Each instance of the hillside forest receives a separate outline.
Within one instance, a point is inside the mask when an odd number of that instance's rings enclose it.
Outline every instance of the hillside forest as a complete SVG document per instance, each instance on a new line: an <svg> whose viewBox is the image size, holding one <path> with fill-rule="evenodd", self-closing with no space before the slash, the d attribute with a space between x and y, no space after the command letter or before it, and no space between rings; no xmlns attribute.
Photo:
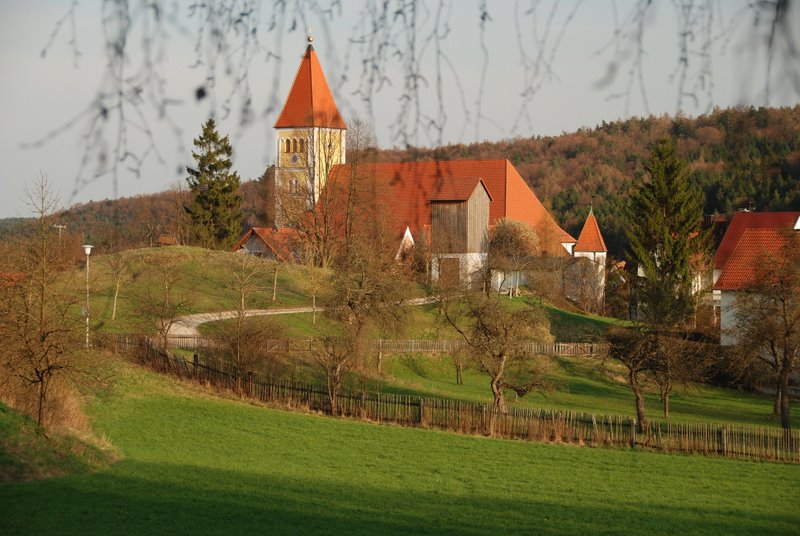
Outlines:
<svg viewBox="0 0 800 536"><path fill-rule="evenodd" d="M626 245L623 225L629 193L645 180L643 166L653 142L665 136L675 137L678 155L688 162L691 172L690 182L705 193L704 214L728 214L744 209L763 211L800 210L800 109L799 105L791 108L753 108L715 109L712 113L694 118L662 116L621 120L556 136L518 138L469 144L455 144L431 149L414 147L371 150L370 157L378 161L481 159L508 158L567 231L576 237L592 204L612 257L624 258ZM57 219L67 226L67 233L79 241L88 241L104 249L121 249L155 244L161 235L169 235L184 244L188 222L185 207L189 194L185 185L174 185L160 193L113 200L94 201L75 205L61 213ZM271 167L261 177L242 182L241 190L244 197L242 230L250 226L271 224L270 196L272 179ZM17 232L24 220L13 218L0 221L0 239Z"/></svg>

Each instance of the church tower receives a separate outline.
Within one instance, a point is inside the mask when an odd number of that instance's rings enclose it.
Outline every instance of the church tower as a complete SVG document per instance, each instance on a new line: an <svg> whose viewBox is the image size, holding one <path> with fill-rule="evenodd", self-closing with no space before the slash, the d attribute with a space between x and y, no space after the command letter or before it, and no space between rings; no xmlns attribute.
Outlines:
<svg viewBox="0 0 800 536"><path fill-rule="evenodd" d="M309 34L307 47L284 106L274 126L276 133L276 170L275 174L276 210L276 226L286 225L285 216L288 200L298 205L304 203L307 208L315 207L331 168L335 165L345 163L346 141L346 125L339 112L312 44L313 39Z"/></svg>

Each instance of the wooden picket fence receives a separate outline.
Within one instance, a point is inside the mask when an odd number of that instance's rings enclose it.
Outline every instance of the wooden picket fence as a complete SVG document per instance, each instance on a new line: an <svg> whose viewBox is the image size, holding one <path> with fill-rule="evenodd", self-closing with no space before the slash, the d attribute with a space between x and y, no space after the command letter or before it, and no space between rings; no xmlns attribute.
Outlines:
<svg viewBox="0 0 800 536"><path fill-rule="evenodd" d="M160 350L147 337L119 337L112 342L117 350L124 350L142 364L157 370L270 403L373 421L434 428L469 434L487 434L492 407L485 403L404 395L362 392L342 390L334 412L324 387L301 382L265 378L251 372L241 372L232 367L206 361L197 354L189 361ZM800 463L800 432L758 427L734 426L699 423L650 422L644 431L637 430L636 419L623 416L602 416L565 410L512 408L507 412L496 416L494 436L505 438L631 448L642 447L665 452L698 454L745 459Z"/></svg>
<svg viewBox="0 0 800 536"><path fill-rule="evenodd" d="M437 339L377 339L370 342L373 351L380 353L445 353L455 351L464 348L465 344L463 340ZM562 356L597 356L606 350L606 345L594 343L575 342L541 343L530 342L525 345L526 352ZM301 339L266 339L263 343L265 352L284 354L309 352L313 350L314 341L311 337ZM174 335L168 337L168 343L170 347L190 350L215 348L216 344L214 340L208 337L194 336Z"/></svg>

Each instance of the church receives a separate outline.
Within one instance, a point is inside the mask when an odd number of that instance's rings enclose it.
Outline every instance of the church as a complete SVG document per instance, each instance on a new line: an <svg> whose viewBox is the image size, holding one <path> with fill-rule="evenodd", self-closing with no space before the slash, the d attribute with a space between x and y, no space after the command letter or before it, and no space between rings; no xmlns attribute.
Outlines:
<svg viewBox="0 0 800 536"><path fill-rule="evenodd" d="M434 254L430 272L434 281L445 279L468 285L475 283L477 275L485 272L491 228L502 218L528 223L536 231L542 256L590 259L597 281L604 282L606 248L596 220L591 210L578 240L562 229L514 167L508 160L451 160L389 163L359 163L357 173L380 185L380 198L375 200L387 216L386 229L396 241L399 255L425 240ZM347 126L338 109L309 35L308 45L285 103L274 125L276 140L275 191L292 194L305 193L305 208L318 207L327 184L352 180L355 163L347 163ZM276 228L285 225L285 206L278 203L276 194Z"/></svg>

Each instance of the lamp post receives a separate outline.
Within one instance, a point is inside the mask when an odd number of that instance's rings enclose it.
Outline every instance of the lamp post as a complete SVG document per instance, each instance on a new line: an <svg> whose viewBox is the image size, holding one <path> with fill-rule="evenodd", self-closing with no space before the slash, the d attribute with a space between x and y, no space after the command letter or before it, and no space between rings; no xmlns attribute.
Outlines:
<svg viewBox="0 0 800 536"><path fill-rule="evenodd" d="M89 258L93 246L88 244L82 246L84 252L86 257L86 302L84 308L84 313L86 329L85 338L85 347L89 349L89 320L90 316L89 293Z"/></svg>

